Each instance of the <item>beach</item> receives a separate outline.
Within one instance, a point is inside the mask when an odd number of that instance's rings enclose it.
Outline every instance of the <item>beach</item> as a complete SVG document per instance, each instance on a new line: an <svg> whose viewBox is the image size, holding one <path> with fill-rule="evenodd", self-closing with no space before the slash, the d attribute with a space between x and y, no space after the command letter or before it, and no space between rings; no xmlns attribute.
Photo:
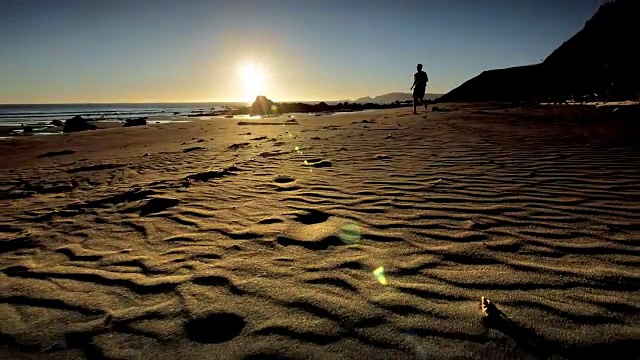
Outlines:
<svg viewBox="0 0 640 360"><path fill-rule="evenodd" d="M481 358L638 358L640 334L640 160L639 127L626 121L591 119L592 110L574 107L526 107L504 104L435 104L416 116L407 108L318 116L306 114L259 119L214 119L120 127L51 136L24 136L0 141L0 358L226 358L384 359ZM501 313L484 319L480 300L484 295Z"/></svg>

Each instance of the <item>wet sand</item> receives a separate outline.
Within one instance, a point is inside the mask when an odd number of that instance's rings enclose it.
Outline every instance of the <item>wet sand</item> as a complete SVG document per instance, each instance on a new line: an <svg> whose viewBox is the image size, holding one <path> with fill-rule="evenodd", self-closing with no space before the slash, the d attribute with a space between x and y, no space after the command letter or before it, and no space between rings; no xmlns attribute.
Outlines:
<svg viewBox="0 0 640 360"><path fill-rule="evenodd" d="M274 355L302 358L422 359L443 358L637 358L640 335L640 147L637 127L611 121L586 121L565 109L530 109L493 105L436 105L444 110L411 116L409 108L328 116L266 119L261 121L222 119L110 129L45 137L26 137L0 141L0 357L57 358L270 358ZM481 321L480 296L488 297L504 315L496 319Z"/></svg>

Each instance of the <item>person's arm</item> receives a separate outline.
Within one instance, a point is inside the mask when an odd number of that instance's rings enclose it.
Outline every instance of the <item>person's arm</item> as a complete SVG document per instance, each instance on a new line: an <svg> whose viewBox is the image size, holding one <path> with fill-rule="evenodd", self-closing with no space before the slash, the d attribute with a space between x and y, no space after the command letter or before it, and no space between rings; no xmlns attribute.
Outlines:
<svg viewBox="0 0 640 360"><path fill-rule="evenodd" d="M414 76L414 80L412 85L410 89L411 90L413 90L414 86L415 87L417 79L415 74Z"/></svg>

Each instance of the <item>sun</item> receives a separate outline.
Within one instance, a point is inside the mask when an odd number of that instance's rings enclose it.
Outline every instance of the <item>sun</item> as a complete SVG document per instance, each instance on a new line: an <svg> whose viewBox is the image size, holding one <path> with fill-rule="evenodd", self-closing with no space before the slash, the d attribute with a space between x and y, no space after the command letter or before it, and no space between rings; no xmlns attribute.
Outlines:
<svg viewBox="0 0 640 360"><path fill-rule="evenodd" d="M261 66L252 62L245 62L239 67L239 71L243 88L243 100L248 101L253 101L257 95L264 95L266 83L265 69Z"/></svg>

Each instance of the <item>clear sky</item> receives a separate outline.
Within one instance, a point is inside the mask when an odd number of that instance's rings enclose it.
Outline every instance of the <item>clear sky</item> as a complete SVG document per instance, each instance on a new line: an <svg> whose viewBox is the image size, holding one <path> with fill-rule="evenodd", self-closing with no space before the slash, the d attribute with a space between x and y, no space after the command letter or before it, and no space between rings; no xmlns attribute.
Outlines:
<svg viewBox="0 0 640 360"><path fill-rule="evenodd" d="M399 91L408 93L416 63L423 63L430 78L428 93L445 93L484 70L537 63L581 28L604 0L425 0L421 1L345 0L260 0L256 1L234 0L217 1L181 0L0 0L0 103L152 102L247 101L259 92L277 101L306 100L342 100Z"/></svg>

